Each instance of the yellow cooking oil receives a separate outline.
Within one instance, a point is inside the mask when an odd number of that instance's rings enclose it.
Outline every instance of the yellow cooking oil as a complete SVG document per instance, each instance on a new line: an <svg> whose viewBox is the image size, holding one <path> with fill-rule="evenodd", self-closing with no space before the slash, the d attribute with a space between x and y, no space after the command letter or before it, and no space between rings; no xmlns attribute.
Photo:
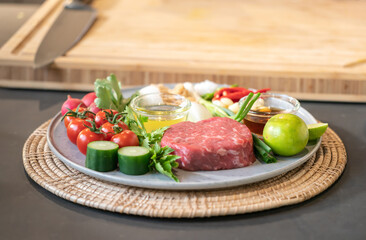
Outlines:
<svg viewBox="0 0 366 240"><path fill-rule="evenodd" d="M148 133L152 131L166 126L170 126L177 123L188 120L187 119L187 113L185 112L180 112L178 106L170 105L150 105L152 106L147 106L142 109L137 109L139 113L143 113L143 115L148 117L148 121L143 124L145 128Z"/></svg>

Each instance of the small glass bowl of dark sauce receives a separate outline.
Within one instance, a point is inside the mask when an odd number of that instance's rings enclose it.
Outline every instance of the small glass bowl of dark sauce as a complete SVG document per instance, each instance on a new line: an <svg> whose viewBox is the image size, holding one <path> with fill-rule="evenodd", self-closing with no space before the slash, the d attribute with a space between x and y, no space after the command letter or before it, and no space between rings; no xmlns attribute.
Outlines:
<svg viewBox="0 0 366 240"><path fill-rule="evenodd" d="M287 113L296 114L300 107L300 104L298 100L294 98L287 95L274 93L262 93L259 98L252 107L248 113L244 120L244 124L249 128L251 132L256 134L262 137L264 127L268 120L273 116L282 113ZM245 102L246 96L240 100L240 103Z"/></svg>

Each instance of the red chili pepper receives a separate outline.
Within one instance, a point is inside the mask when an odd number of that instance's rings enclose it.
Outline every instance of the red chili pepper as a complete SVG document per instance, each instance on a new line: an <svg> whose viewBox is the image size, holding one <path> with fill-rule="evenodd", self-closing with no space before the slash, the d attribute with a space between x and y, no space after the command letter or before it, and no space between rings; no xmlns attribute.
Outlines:
<svg viewBox="0 0 366 240"><path fill-rule="evenodd" d="M251 91L247 90L248 91L244 91L231 93L224 97L230 98L233 102L237 102L242 98L248 95Z"/></svg>
<svg viewBox="0 0 366 240"><path fill-rule="evenodd" d="M248 89L240 87L230 87L228 88L223 88L215 92L213 100L218 100L222 98L222 97L226 97L234 101L235 102L239 101L240 99L241 98L249 94L250 91Z"/></svg>
<svg viewBox="0 0 366 240"><path fill-rule="evenodd" d="M241 98L247 96L250 92L257 93L259 92L262 93L266 92L270 90L270 88L261 89L256 91L252 91L242 87L231 87L227 88L223 88L214 93L214 98L211 100L219 100L223 97L229 98L230 99L234 102L238 102Z"/></svg>
<svg viewBox="0 0 366 240"><path fill-rule="evenodd" d="M264 88L266 89L261 89L256 91L255 93L261 92L259 93L264 93L271 90L270 88Z"/></svg>
<svg viewBox="0 0 366 240"><path fill-rule="evenodd" d="M220 89L214 93L214 97L219 98L222 96L223 90L224 92L226 88L221 88L223 89Z"/></svg>
<svg viewBox="0 0 366 240"><path fill-rule="evenodd" d="M225 93L226 96L229 92L230 93L242 91L247 91L248 89L240 87L229 87L227 88L222 88L214 93L216 94L214 95L218 95L222 96Z"/></svg>
<svg viewBox="0 0 366 240"><path fill-rule="evenodd" d="M230 89L234 92L239 91L248 91L248 89L241 87L230 87L232 88L228 88Z"/></svg>

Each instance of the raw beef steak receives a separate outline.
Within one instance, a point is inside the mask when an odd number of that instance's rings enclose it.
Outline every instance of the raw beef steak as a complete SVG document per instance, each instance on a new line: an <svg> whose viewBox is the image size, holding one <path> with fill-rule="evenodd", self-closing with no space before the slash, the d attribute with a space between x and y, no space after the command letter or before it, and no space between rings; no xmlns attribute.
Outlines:
<svg viewBox="0 0 366 240"><path fill-rule="evenodd" d="M244 167L252 164L255 160L253 149L253 142L251 132L245 125L226 117L215 117L209 119L200 121L196 123L186 121L171 126L165 133L161 142L162 147L168 146L174 149L174 154L182 157L176 161L179 162L179 168L192 171L205 170L213 170L230 169Z"/></svg>

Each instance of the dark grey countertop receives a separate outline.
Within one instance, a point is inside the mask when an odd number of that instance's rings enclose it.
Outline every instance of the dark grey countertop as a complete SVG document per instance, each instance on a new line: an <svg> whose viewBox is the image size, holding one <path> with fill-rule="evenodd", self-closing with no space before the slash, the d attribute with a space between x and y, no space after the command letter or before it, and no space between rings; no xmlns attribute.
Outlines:
<svg viewBox="0 0 366 240"><path fill-rule="evenodd" d="M366 104L346 103L301 102L302 106L310 112L318 119L325 122L338 134L345 144L348 156L348 163L342 176L334 185L316 197L299 204L255 213L232 216L197 219L160 219L118 214L90 208L64 200L43 189L27 176L22 163L22 148L28 136L41 124L55 115L66 98L67 92L28 90L0 89L0 108L1 112L0 129L1 136L0 141L1 150L0 173L0 239L161 239L301 239L366 239ZM80 97L83 93L71 92L72 97Z"/></svg>

